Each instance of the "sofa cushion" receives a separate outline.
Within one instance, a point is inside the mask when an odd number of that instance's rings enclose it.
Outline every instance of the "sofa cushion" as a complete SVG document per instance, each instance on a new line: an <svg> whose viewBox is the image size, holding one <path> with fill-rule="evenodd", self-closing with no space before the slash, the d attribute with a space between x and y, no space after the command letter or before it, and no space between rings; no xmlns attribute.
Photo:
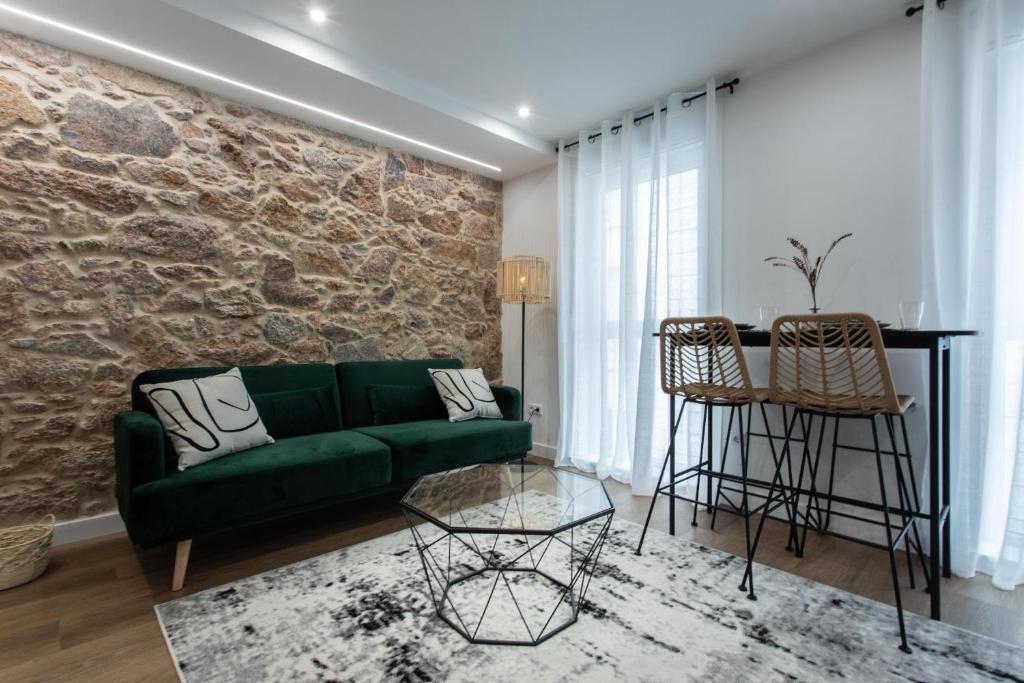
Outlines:
<svg viewBox="0 0 1024 683"><path fill-rule="evenodd" d="M201 378L140 385L139 389L148 397L178 457L178 468L184 470L223 456L273 442L248 391L243 382L238 368L232 368L228 372Z"/></svg>
<svg viewBox="0 0 1024 683"><path fill-rule="evenodd" d="M434 387L406 385L371 385L367 387L369 404L372 410L372 425L385 425L422 420L443 418L447 415L444 405Z"/></svg>
<svg viewBox="0 0 1024 683"><path fill-rule="evenodd" d="M180 533L192 534L273 516L323 500L387 485L392 480L389 452L386 444L351 430L281 439L274 443L230 455L134 488L130 494L134 525L133 536L152 542L180 539Z"/></svg>
<svg viewBox="0 0 1024 683"><path fill-rule="evenodd" d="M333 383L329 385L306 389L298 389L253 395L253 401L270 435L277 439L339 430L336 385Z"/></svg>
<svg viewBox="0 0 1024 683"><path fill-rule="evenodd" d="M503 415L485 378L481 368L455 369L441 369L431 368L430 373L438 393L445 405L450 422L470 420L475 418L502 419Z"/></svg>
<svg viewBox="0 0 1024 683"><path fill-rule="evenodd" d="M341 402L337 392L337 379L333 365L325 363L311 363L262 366L239 366L241 376L246 388L256 404L269 433L274 438L306 434L341 430L342 422L340 411ZM292 415L285 416L279 420L263 410L274 404L273 400L262 400L261 395L300 390L308 390L314 392L325 392L330 395L329 405L323 395L316 399L304 398L305 403L316 402L319 419L315 420L307 416L301 423L283 425ZM139 389L139 385L204 377L228 371L231 367L191 367L159 369L144 371L135 378L132 387L132 408L156 416L152 406Z"/></svg>
<svg viewBox="0 0 1024 683"><path fill-rule="evenodd" d="M345 428L364 427L373 425L373 416L368 395L368 387L372 385L405 385L433 387L433 382L428 372L428 368L462 368L462 362L456 359L429 359L424 360L374 361L347 362L339 363L336 367L337 376L341 397L341 405Z"/></svg>
<svg viewBox="0 0 1024 683"><path fill-rule="evenodd" d="M439 419L380 426L361 427L354 430L383 442L391 448L393 482L408 482L422 475L474 464L526 455L532 446L532 432L530 423L522 422L477 419L454 423Z"/></svg>

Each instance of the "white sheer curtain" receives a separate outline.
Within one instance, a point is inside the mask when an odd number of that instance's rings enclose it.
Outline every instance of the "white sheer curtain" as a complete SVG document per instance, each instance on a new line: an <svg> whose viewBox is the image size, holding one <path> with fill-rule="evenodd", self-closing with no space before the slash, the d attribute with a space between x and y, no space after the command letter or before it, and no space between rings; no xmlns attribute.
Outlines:
<svg viewBox="0 0 1024 683"><path fill-rule="evenodd" d="M960 344L952 374L955 406L952 447L953 537L952 567L957 574L968 576L979 570L992 574L995 586L1008 590L1024 581L1024 267L1024 3L1019 0L955 0L939 11L933 2L925 3L923 46L924 181L926 257L931 257L931 286L941 326L980 329L983 336Z"/></svg>
<svg viewBox="0 0 1024 683"><path fill-rule="evenodd" d="M557 462L632 484L635 494L652 494L667 444L668 404L660 389L656 332L662 317L720 310L721 217L719 120L714 81L707 82L707 96L682 106L683 95L677 93L654 105L655 116L634 126L635 112L627 112L621 121L605 121L600 131L580 131L579 146L559 152L559 373L561 416ZM683 438L681 463L697 450Z"/></svg>

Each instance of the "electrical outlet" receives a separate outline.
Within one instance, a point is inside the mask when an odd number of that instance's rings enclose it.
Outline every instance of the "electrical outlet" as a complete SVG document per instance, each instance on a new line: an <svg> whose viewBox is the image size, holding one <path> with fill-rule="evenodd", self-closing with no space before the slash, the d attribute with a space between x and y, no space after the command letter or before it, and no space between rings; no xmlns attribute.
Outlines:
<svg viewBox="0 0 1024 683"><path fill-rule="evenodd" d="M543 416L543 405L536 403L529 403L528 406L528 416Z"/></svg>

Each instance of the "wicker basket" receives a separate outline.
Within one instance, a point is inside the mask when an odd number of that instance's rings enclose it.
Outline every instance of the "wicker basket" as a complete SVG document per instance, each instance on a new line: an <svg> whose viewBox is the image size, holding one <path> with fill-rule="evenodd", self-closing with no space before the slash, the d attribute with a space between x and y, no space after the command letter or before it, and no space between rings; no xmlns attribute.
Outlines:
<svg viewBox="0 0 1024 683"><path fill-rule="evenodd" d="M37 523L3 529L0 529L0 590L11 588L28 582L36 578L44 572L49 562L49 553L55 525L55 517L51 514L44 517Z"/></svg>

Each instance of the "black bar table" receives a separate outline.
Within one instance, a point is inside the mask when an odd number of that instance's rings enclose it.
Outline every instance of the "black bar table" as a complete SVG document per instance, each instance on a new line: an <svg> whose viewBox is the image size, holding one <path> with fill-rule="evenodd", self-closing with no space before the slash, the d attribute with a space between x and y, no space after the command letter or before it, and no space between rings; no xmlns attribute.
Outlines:
<svg viewBox="0 0 1024 683"><path fill-rule="evenodd" d="M950 484L949 480L950 464L950 394L949 375L952 341L954 337L976 336L979 332L971 330L909 330L882 328L881 335L885 349L907 349L928 351L929 454L928 459L929 483L928 501L930 574L933 578L930 596L930 615L932 619L941 620L941 587L938 576L950 577ZM738 331L741 345L745 347L771 347L771 331L750 329ZM670 533L674 534L675 498L670 496ZM675 417L676 405L675 396L670 396L670 428ZM675 471L675 444L670 444L672 470Z"/></svg>

